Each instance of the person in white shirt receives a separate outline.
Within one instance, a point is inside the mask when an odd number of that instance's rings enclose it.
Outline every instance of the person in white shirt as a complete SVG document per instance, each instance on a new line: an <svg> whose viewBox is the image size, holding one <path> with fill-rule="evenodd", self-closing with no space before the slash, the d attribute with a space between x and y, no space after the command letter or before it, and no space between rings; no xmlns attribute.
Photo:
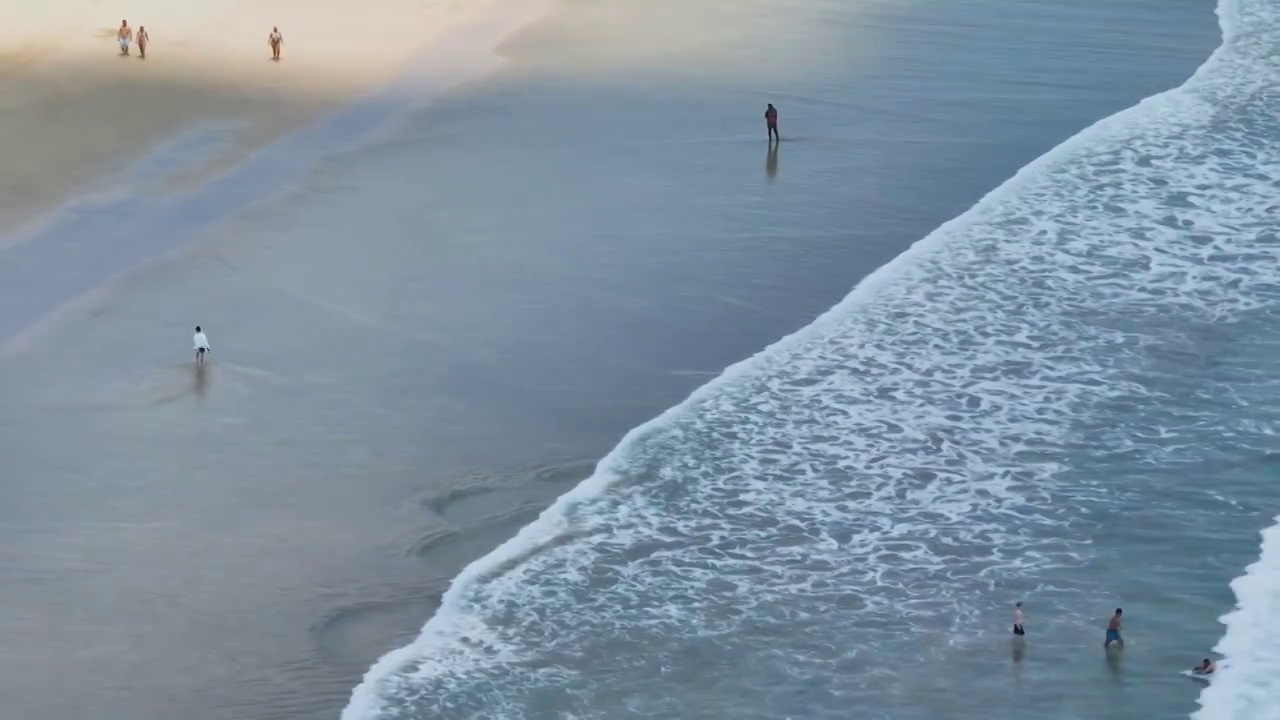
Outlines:
<svg viewBox="0 0 1280 720"><path fill-rule="evenodd" d="M200 326L196 326L193 338L193 343L196 355L196 364L201 366L204 362L204 355L211 350L207 337Z"/></svg>
<svg viewBox="0 0 1280 720"><path fill-rule="evenodd" d="M1023 604L1020 600L1015 605L1013 613L1013 634L1018 637L1025 636L1025 631L1023 627L1023 614L1021 609Z"/></svg>

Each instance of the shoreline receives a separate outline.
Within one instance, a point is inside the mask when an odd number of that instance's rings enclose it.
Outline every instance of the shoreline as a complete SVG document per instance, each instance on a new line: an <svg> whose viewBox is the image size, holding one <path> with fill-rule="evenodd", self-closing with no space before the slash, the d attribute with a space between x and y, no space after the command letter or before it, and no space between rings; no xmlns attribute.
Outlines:
<svg viewBox="0 0 1280 720"><path fill-rule="evenodd" d="M1171 86L1131 98L1128 105L1096 117L1091 123L1055 140L1044 153L1032 157L963 212L947 220L901 250L888 264L880 265L858 280L846 296L804 325L717 373L714 378L648 419L630 428L608 451L589 476L560 495L533 522L518 528L515 534L484 555L475 558L451 579L440 603L411 642L392 648L381 656L352 691L351 701L343 711L343 720L379 717L385 707L387 686L396 687L418 672L428 676L451 651L460 648L455 659L467 658L466 651L484 631L461 611L471 584L502 574L502 569L514 566L521 557L538 552L539 543L559 535L569 523L568 512L577 502L604 494L623 473L617 467L620 453L653 428L693 406L724 383L732 382L738 374L772 358L766 356L805 342L805 336L819 331L841 311L857 305L862 296L889 281L901 261L929 250L955 226L1000 204L1000 195L1016 188L1026 175L1041 171L1083 142L1104 136L1120 117L1143 104L1188 88L1216 58L1224 40L1215 25L1211 34L1220 38L1211 51L1200 56L1189 72ZM456 645L433 657L422 651L436 643Z"/></svg>

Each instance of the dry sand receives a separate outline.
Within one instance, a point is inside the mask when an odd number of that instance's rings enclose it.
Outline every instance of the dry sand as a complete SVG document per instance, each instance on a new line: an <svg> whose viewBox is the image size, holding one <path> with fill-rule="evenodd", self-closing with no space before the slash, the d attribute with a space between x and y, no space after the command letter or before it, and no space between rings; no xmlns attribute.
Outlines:
<svg viewBox="0 0 1280 720"><path fill-rule="evenodd" d="M232 122L245 123L234 147L213 160L204 170L223 168L274 137L394 78L415 54L446 33L488 12L487 2L448 5L427 0L378 0L356 6L295 0L44 0L7 9L7 30L0 38L0 136L6 140L5 162L0 167L0 236L27 219L56 205L65 196L134 155L194 124ZM135 42L128 57L119 52L115 38L121 19L146 28L150 38L146 59L139 58ZM272 62L266 36L278 25L284 37L282 62Z"/></svg>

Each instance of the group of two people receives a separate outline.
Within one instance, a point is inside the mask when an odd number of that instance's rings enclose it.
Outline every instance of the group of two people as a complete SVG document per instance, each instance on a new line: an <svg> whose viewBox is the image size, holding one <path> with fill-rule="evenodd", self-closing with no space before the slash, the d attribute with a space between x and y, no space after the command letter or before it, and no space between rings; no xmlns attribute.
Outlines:
<svg viewBox="0 0 1280 720"><path fill-rule="evenodd" d="M122 54L128 55L130 43L135 39L132 29L128 25L127 20L122 20L121 25L117 33L117 39ZM268 38L268 44L272 52L272 59L278 61L280 57L283 37L277 27L274 27ZM140 57L145 58L147 45L149 41L149 36L144 26L139 26L136 38Z"/></svg>
<svg viewBox="0 0 1280 720"><path fill-rule="evenodd" d="M1109 620L1105 635L1104 646L1108 649L1114 648L1119 649L1123 648L1124 642L1120 634L1123 612L1122 608L1118 608ZM1023 622L1023 602L1019 601L1015 603L1013 614L1013 635L1019 639L1026 634Z"/></svg>
<svg viewBox="0 0 1280 720"><path fill-rule="evenodd" d="M121 25L117 33L118 44L122 54L129 55L129 47L134 38L134 35L126 20L122 20ZM140 57L145 58L147 45L149 41L149 36L144 26L139 26L136 38L139 50Z"/></svg>

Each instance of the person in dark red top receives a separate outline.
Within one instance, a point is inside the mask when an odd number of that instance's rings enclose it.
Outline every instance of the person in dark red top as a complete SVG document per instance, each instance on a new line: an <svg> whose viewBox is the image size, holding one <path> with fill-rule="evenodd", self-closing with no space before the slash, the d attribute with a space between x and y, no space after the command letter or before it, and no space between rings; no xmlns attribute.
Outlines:
<svg viewBox="0 0 1280 720"><path fill-rule="evenodd" d="M777 127L777 118L778 112L770 102L767 107L764 117L765 117L770 141L780 140Z"/></svg>

